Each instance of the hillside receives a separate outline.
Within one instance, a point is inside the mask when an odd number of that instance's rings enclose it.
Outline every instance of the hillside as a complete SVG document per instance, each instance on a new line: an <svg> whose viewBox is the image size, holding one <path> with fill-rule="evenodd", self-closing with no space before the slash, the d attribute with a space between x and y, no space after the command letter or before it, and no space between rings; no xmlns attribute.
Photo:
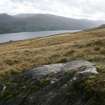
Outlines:
<svg viewBox="0 0 105 105"><path fill-rule="evenodd" d="M72 33L62 34L58 36L56 35L43 38L38 38L22 41L12 42L0 45L0 56L1 54L0 61L1 65L0 70L1 72L6 70L14 68L18 70L27 69L25 68L30 68L33 66L35 66L45 64L61 62L66 61L72 59L81 58L81 57L86 59L89 60L96 61L96 62L102 59L103 60L104 60L104 40L105 34L104 36L105 30L105 29L95 29L95 30ZM100 51L103 52L103 54L100 53Z"/></svg>
<svg viewBox="0 0 105 105"><path fill-rule="evenodd" d="M98 27L96 28L100 29L105 28L105 24L103 24Z"/></svg>
<svg viewBox="0 0 105 105"><path fill-rule="evenodd" d="M103 29L98 29L73 33L67 33L59 35L52 36L41 38L37 38L28 40L13 42L2 44L0 46L0 69L1 87L3 86L4 87L1 94L0 99L2 100L1 103L6 103L3 105L37 105L41 103L42 101L44 105L53 105L53 104L57 105L61 104L62 105L97 105L104 105L105 103L105 28L101 28ZM62 65L58 63L62 63L63 66L65 62L69 62L68 66L64 66L66 71L70 69L77 72L74 72L55 72L51 74L47 75L46 75L42 78L41 79L40 76L42 73L38 72L40 74L37 78L34 73L38 70L44 71L48 70L45 68L47 67L53 71L57 69L58 67L57 71L61 66ZM45 97L50 98L47 102ZM76 67L78 67L74 65L80 65L77 69ZM56 65L49 65L47 64L55 64ZM94 75L94 73L98 73L99 74ZM72 69L73 64L75 67L73 68ZM52 93L57 93L55 94L50 94ZM75 63L73 62L78 62L79 63ZM35 67L39 67L40 68L35 68ZM82 62L81 64L81 60L82 58ZM46 64L48 65L47 66L44 65ZM97 68L97 72L95 71ZM44 74L47 73L46 71ZM20 104L17 103L20 102ZM6 85L6 90L5 88Z"/></svg>
<svg viewBox="0 0 105 105"><path fill-rule="evenodd" d="M8 33L23 32L38 31L55 30L79 30L88 28L96 26L100 24L102 23L98 21L83 20L81 19L75 19L69 18L58 16L47 14L21 14L13 16L12 16L5 14L0 14L0 33Z"/></svg>

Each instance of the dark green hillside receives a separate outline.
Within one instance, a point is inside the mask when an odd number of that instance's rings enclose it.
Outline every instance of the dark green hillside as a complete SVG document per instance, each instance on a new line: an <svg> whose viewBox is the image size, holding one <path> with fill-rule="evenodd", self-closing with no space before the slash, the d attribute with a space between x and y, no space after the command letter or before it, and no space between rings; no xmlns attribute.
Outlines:
<svg viewBox="0 0 105 105"><path fill-rule="evenodd" d="M0 33L5 33L22 32L39 31L57 30L79 30L92 27L96 26L100 23L96 21L83 20L81 19L75 19L69 18L58 16L46 14L23 14L12 16L10 16L6 14L1 14L0 17Z"/></svg>

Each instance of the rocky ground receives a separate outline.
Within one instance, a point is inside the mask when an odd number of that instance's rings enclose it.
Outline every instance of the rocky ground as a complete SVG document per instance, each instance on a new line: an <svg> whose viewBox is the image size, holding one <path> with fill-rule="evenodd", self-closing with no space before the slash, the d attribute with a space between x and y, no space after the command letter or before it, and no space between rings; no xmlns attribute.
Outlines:
<svg viewBox="0 0 105 105"><path fill-rule="evenodd" d="M91 90L91 88L88 89L87 82L90 79L94 78L99 74L94 64L90 62L83 60L77 60L73 61L65 63L53 64L49 65L45 65L35 68L34 68L31 70L26 71L20 74L14 74L13 76L7 77L5 77L2 81L1 79L0 88L1 91L0 96L0 105L101 105L95 100L98 98L98 94L95 92Z"/></svg>

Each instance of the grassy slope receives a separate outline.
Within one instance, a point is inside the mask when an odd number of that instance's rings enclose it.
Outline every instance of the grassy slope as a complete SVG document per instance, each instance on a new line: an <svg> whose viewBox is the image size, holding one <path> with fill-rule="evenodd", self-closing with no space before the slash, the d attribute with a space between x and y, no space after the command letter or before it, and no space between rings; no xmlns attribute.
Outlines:
<svg viewBox="0 0 105 105"><path fill-rule="evenodd" d="M79 87L79 90L78 88L74 89L74 93L76 90L77 92L81 90L85 92L85 96L86 96L88 100L89 97L88 104L86 105L101 105L99 104L104 105L105 103L105 29L96 29L94 30L81 32L69 34L70 33L60 35L58 36L54 36L42 38L38 38L29 40L15 42L8 44L1 44L0 47L0 74L6 74L15 73L12 71L21 71L25 70L25 69L44 64L54 63L63 62L69 61L73 59L86 59L92 62L95 62L99 73L99 75L91 77L88 79L79 83L78 83L76 87ZM7 83L9 83L8 81L10 80L6 79ZM11 91L9 89L10 93L11 95ZM11 85L12 85L11 81L10 84ZM18 87L16 88L20 88L22 87ZM71 91L70 91L71 93L73 92ZM8 98L8 93L7 96Z"/></svg>
<svg viewBox="0 0 105 105"><path fill-rule="evenodd" d="M103 64L105 60L105 29L100 29L98 30L94 30L75 33L69 34L69 33L56 36L52 36L43 38L39 38L28 40L15 42L7 44L1 44L0 47L0 73L4 73L4 71L9 72L7 71L14 70L19 71L24 70L31 67L40 65L45 64L55 63L59 62L63 62L68 61L74 59L88 59L88 60Z"/></svg>

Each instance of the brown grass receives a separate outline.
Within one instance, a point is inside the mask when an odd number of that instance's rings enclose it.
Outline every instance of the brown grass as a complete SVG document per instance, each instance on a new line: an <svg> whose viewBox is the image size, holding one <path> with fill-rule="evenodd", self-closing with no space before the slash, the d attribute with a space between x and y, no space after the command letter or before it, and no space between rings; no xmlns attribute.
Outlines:
<svg viewBox="0 0 105 105"><path fill-rule="evenodd" d="M12 70L19 71L23 71L23 70L38 66L40 65L53 63L64 62L69 61L73 59L86 59L95 62L105 62L105 29L98 29L96 30L86 31L75 33L70 33L59 35L52 36L43 38L38 38L27 40L14 42L0 45L0 73L2 73L7 72Z"/></svg>

